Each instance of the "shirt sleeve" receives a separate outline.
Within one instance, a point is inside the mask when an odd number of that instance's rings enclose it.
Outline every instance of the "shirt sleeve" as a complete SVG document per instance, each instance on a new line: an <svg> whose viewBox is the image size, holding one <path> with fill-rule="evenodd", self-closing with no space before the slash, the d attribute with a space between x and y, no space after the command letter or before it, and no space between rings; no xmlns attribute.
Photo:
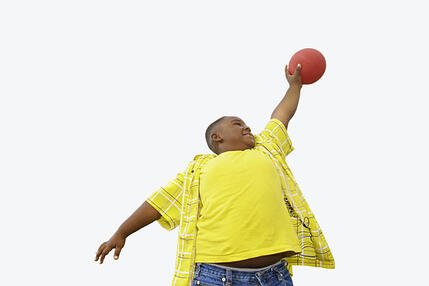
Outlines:
<svg viewBox="0 0 429 286"><path fill-rule="evenodd" d="M161 218L157 222L164 228L168 230L172 230L177 227L180 223L180 217L182 206L183 185L184 181L184 173L178 173L176 177L168 182L168 184L154 192L146 201L152 206L161 214Z"/></svg>
<svg viewBox="0 0 429 286"><path fill-rule="evenodd" d="M291 139L290 139L286 128L282 122L276 118L272 118L266 125L262 132L259 135L261 143L269 143L279 152L285 157L289 154L294 150Z"/></svg>

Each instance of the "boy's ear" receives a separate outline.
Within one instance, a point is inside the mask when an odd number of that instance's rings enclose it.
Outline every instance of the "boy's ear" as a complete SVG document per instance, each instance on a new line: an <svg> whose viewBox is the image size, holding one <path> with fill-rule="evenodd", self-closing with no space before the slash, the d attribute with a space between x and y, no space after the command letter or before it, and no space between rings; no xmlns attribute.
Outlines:
<svg viewBox="0 0 429 286"><path fill-rule="evenodd" d="M214 142L219 143L223 141L223 137L222 139L221 135L216 132L214 132L211 136L212 142Z"/></svg>

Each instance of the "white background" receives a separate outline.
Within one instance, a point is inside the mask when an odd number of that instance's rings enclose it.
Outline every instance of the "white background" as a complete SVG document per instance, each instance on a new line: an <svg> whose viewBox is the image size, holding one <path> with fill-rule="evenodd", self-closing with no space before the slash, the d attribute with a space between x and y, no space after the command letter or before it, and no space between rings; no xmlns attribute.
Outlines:
<svg viewBox="0 0 429 286"><path fill-rule="evenodd" d="M110 254L102 266L94 262L95 251L150 194L182 170L195 154L209 152L203 134L209 123L223 115L238 115L258 133L263 127L288 86L282 70L294 52L305 47L316 48L326 56L327 68L324 77L312 85L304 86L298 110L288 129L296 149L287 160L325 234L336 260L336 270L294 267L294 285L426 285L427 255L427 178L428 68L427 14L421 1L147 1L1 1L0 8L0 158L1 285L170 285L174 269L177 229L169 233L155 223L130 236L119 260L114 262Z"/></svg>

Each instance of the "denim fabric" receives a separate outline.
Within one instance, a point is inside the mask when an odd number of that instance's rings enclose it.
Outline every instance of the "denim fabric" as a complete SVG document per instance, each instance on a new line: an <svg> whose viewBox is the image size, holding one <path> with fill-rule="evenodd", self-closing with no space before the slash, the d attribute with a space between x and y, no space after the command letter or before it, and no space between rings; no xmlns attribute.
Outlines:
<svg viewBox="0 0 429 286"><path fill-rule="evenodd" d="M219 267L212 264L198 263L196 265L194 276L192 283L193 286L293 286L291 278L283 260L277 263L263 269L264 270L248 271L239 271L239 268L231 268L223 266Z"/></svg>

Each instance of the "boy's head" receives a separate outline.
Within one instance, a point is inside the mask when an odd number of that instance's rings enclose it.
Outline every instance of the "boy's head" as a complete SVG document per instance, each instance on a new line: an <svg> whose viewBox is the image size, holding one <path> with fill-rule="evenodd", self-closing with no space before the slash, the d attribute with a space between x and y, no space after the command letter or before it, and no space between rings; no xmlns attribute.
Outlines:
<svg viewBox="0 0 429 286"><path fill-rule="evenodd" d="M214 153L219 154L227 151L242 150L253 148L255 145L255 139L251 132L251 130L239 117L233 116L224 116L211 123L208 127L205 134L206 139L208 146Z"/></svg>

